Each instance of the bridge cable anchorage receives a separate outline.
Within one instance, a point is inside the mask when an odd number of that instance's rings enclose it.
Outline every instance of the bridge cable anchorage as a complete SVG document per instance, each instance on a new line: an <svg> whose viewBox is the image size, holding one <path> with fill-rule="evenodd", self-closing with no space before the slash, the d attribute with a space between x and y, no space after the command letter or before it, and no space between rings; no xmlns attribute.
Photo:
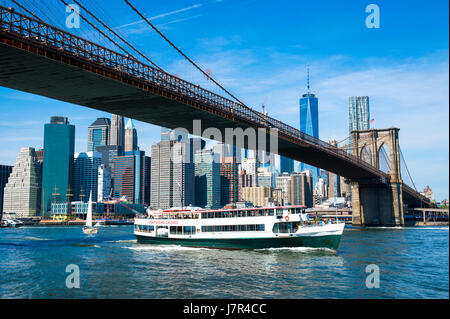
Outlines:
<svg viewBox="0 0 450 319"><path fill-rule="evenodd" d="M119 35L99 19L84 6L76 0L71 0L74 2L78 5L90 15L104 27L107 29L117 37L121 40L133 50L139 54L142 57L149 62L159 70L163 72L165 72L164 70L137 49L130 44L129 42Z"/></svg>
<svg viewBox="0 0 450 319"><path fill-rule="evenodd" d="M179 53L187 60L206 77L209 79L236 101L243 106L247 106L245 104L226 89L219 83L215 80L206 72L202 69L193 61L176 46L162 33L141 13L127 0L124 0L129 7L134 11L152 28L166 41Z"/></svg>

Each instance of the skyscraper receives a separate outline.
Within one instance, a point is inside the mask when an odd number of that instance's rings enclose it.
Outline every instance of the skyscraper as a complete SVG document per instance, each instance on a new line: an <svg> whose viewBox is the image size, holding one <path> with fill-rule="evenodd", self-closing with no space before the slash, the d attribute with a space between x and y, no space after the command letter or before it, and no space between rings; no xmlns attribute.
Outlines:
<svg viewBox="0 0 450 319"><path fill-rule="evenodd" d="M0 165L0 219L1 221L3 210L3 204L4 192L4 188L8 181L9 175L11 174L13 167L14 166L4 165Z"/></svg>
<svg viewBox="0 0 450 319"><path fill-rule="evenodd" d="M280 156L280 172L281 174L285 173L285 172L289 174L293 172L294 170L294 160L283 156Z"/></svg>
<svg viewBox="0 0 450 319"><path fill-rule="evenodd" d="M109 145L113 145L124 146L124 119L122 116L118 115L112 114L111 123L110 136L110 140Z"/></svg>
<svg viewBox="0 0 450 319"><path fill-rule="evenodd" d="M34 148L26 147L21 149L13 169L9 176L8 181L4 189L3 210L4 213L14 213L17 218L38 216L40 209L40 165L38 162Z"/></svg>
<svg viewBox="0 0 450 319"><path fill-rule="evenodd" d="M44 156L42 184L43 214L47 214L51 208L50 204L55 201L58 202L65 202L69 187L72 183L72 174L74 155L75 126L68 123L68 119L64 117L55 116L50 119L50 124L45 124L44 131Z"/></svg>
<svg viewBox="0 0 450 319"><path fill-rule="evenodd" d="M221 206L224 206L230 203L236 203L239 199L239 173L237 161L235 157L224 157L221 161L220 167L221 183Z"/></svg>
<svg viewBox="0 0 450 319"><path fill-rule="evenodd" d="M366 130L370 129L370 120L369 96L351 96L348 101L349 111L349 133L354 130Z"/></svg>
<svg viewBox="0 0 450 319"><path fill-rule="evenodd" d="M97 202L102 202L104 199L109 197L112 186L111 182L112 182L111 172L106 168L104 164L101 164L98 168L98 189Z"/></svg>
<svg viewBox="0 0 450 319"><path fill-rule="evenodd" d="M300 131L312 136L315 138L319 138L319 125L318 102L318 98L316 98L314 94L310 93L309 76L309 70L308 68L307 81L307 93L302 95L302 98L300 98ZM315 184L317 180L320 173L318 168L312 166L301 162L300 166L300 170L303 171L307 169L311 170L312 172L313 183Z"/></svg>
<svg viewBox="0 0 450 319"><path fill-rule="evenodd" d="M98 194L98 169L102 162L101 154L96 152L83 152L81 153L76 153L74 157L73 172L73 180L72 184L73 194L73 201L87 201L91 193L93 201L97 200Z"/></svg>
<svg viewBox="0 0 450 319"><path fill-rule="evenodd" d="M127 152L125 156L119 156L114 158L113 187L113 192L115 197L119 197L126 196L128 200L136 204L149 203L150 199L150 185L151 175L150 177L151 158L145 155L145 151L136 151L132 152Z"/></svg>
<svg viewBox="0 0 450 319"><path fill-rule="evenodd" d="M125 153L129 152L133 152L137 150L138 150L138 143L137 132L134 126L132 119L129 119L126 126L125 131L125 144L124 149Z"/></svg>
<svg viewBox="0 0 450 319"><path fill-rule="evenodd" d="M165 209L175 207L186 206L190 204L194 204L195 198L195 188L194 165L192 160L193 156L191 151L193 143L190 138L188 142L179 142L172 140L164 140L152 146L151 177L151 207L154 209Z"/></svg>
<svg viewBox="0 0 450 319"><path fill-rule="evenodd" d="M109 144L110 134L110 127L111 123L110 119L106 118L97 118L88 128L88 143L87 152L91 152L95 151L97 146L103 146Z"/></svg>
<svg viewBox="0 0 450 319"><path fill-rule="evenodd" d="M198 206L212 209L221 208L221 203L220 196L221 194L220 161L217 155L211 150L200 150L194 155L195 173L195 205Z"/></svg>

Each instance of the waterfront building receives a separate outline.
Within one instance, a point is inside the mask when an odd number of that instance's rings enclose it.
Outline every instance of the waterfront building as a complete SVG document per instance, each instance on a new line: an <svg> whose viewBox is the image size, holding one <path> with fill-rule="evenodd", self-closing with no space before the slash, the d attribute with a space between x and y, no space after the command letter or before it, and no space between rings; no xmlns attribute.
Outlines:
<svg viewBox="0 0 450 319"><path fill-rule="evenodd" d="M104 164L101 164L98 168L98 188L97 186L98 191L97 200L99 202L103 202L103 200L109 198L111 194L112 185L112 181L111 172L106 168Z"/></svg>
<svg viewBox="0 0 450 319"><path fill-rule="evenodd" d="M348 101L349 115L349 134L351 137L351 131L356 130L370 130L370 117L369 96L351 96Z"/></svg>
<svg viewBox="0 0 450 319"><path fill-rule="evenodd" d="M41 180L40 165L38 162L34 148L26 147L21 149L11 173L9 175L7 184L5 185L3 199L3 212L6 214L10 214L17 218L22 218L31 217L39 215L40 209L40 202Z"/></svg>
<svg viewBox="0 0 450 319"><path fill-rule="evenodd" d="M193 205L195 201L195 182L194 165L191 159L193 145L198 143L194 143L193 139L189 139L188 142L180 142L172 140L164 140L152 146L151 179L151 207L154 209L164 209Z"/></svg>
<svg viewBox="0 0 450 319"><path fill-rule="evenodd" d="M138 150L138 143L137 132L134 126L132 119L129 119L125 128L125 139L124 152L133 152Z"/></svg>
<svg viewBox="0 0 450 319"><path fill-rule="evenodd" d="M291 159L283 156L280 156L280 172L281 174L286 173L290 174L290 173L294 172L294 160Z"/></svg>
<svg viewBox="0 0 450 319"><path fill-rule="evenodd" d="M71 186L73 190L73 194L68 193L69 195L73 195L73 201L87 201L91 193L94 200L98 198L98 169L102 162L101 154L96 152L81 152L75 154L74 158L73 171L73 181ZM68 198L68 203L72 200Z"/></svg>
<svg viewBox="0 0 450 319"><path fill-rule="evenodd" d="M87 152L91 152L95 151L97 146L104 146L109 144L110 134L110 129L111 123L110 119L106 118L97 118L88 128L88 143Z"/></svg>
<svg viewBox="0 0 450 319"><path fill-rule="evenodd" d="M221 208L221 204L220 195L221 195L220 162L219 156L211 150L200 150L194 155L195 175L195 205L200 207L212 209Z"/></svg>
<svg viewBox="0 0 450 319"><path fill-rule="evenodd" d="M55 202L65 202L69 188L72 183L74 154L75 126L70 124L66 117L52 116L49 124L45 124L44 131L44 158L42 178L42 212L45 216L50 210L50 203Z"/></svg>
<svg viewBox="0 0 450 319"><path fill-rule="evenodd" d="M0 219L1 221L3 210L3 209L4 189L8 181L8 179L12 171L13 167L14 166L4 165L0 165Z"/></svg>
<svg viewBox="0 0 450 319"><path fill-rule="evenodd" d="M135 218L136 212L145 213L146 209L144 204L137 204L126 202L107 201L105 202L92 202L93 220L123 220ZM70 202L52 203L50 215L52 219L60 221L75 220L85 220L88 209L88 202L78 201L74 202Z"/></svg>
<svg viewBox="0 0 450 319"><path fill-rule="evenodd" d="M244 187L242 190L242 196L243 200L250 202L256 207L267 207L271 201L271 188L262 186L256 186L254 187Z"/></svg>
<svg viewBox="0 0 450 319"><path fill-rule="evenodd" d="M307 93L302 95L302 98L300 98L300 131L301 131L315 138L319 139L319 123L318 102L318 98L314 94L310 93L309 78L309 70L308 68L307 87ZM312 171L313 184L315 185L316 182L320 173L319 168L300 162L300 171L308 170Z"/></svg>
<svg viewBox="0 0 450 319"><path fill-rule="evenodd" d="M124 147L124 134L125 136L124 129L124 120L123 116L112 114L111 120L110 137L109 145L114 145Z"/></svg>
<svg viewBox="0 0 450 319"><path fill-rule="evenodd" d="M236 157L223 157L221 161L220 167L221 185L221 205L222 207L230 203L236 203L239 199L239 165Z"/></svg>

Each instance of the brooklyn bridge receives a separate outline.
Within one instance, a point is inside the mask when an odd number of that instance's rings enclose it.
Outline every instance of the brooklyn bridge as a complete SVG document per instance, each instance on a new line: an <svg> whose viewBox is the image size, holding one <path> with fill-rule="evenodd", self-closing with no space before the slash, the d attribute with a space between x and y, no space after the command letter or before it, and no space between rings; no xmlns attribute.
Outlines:
<svg viewBox="0 0 450 319"><path fill-rule="evenodd" d="M406 165L401 152L398 128L375 129L352 132L350 150L340 148L306 134L286 124L248 106L223 87L206 72L199 67L168 39L128 1L124 3L138 15L178 53L220 89L225 94L219 94L165 71L123 37L80 3L75 1L84 10L80 17L93 28L103 40L111 45L99 44L55 26L38 13L38 8L27 6L28 1L12 1L12 7L0 6L0 85L6 87L74 104L124 116L148 123L170 128L183 127L193 134L193 120L201 120L202 127L215 127L225 135L226 128L261 129L266 133L261 136L268 146L273 138L273 129L277 130L277 154L321 168L341 176L351 185L353 218L353 225L404 225L404 217L408 209L433 206L429 200L420 194L413 185L407 185L402 177L402 165ZM388 148L388 171L380 169L380 152ZM252 148L251 144L244 144L246 148Z"/></svg>

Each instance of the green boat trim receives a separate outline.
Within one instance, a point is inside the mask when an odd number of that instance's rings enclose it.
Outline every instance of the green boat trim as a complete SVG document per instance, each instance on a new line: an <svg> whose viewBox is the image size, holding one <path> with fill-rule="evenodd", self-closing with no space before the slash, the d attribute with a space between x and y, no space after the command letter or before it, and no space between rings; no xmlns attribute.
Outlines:
<svg viewBox="0 0 450 319"><path fill-rule="evenodd" d="M135 234L138 243L146 244L165 245L177 245L189 247L204 248L233 249L254 249L277 248L307 247L314 248L326 248L334 250L337 250L340 242L341 235L307 236L301 236L282 238L278 237L268 238L225 238L221 239L197 238L181 239L183 238L158 237L144 236Z"/></svg>

